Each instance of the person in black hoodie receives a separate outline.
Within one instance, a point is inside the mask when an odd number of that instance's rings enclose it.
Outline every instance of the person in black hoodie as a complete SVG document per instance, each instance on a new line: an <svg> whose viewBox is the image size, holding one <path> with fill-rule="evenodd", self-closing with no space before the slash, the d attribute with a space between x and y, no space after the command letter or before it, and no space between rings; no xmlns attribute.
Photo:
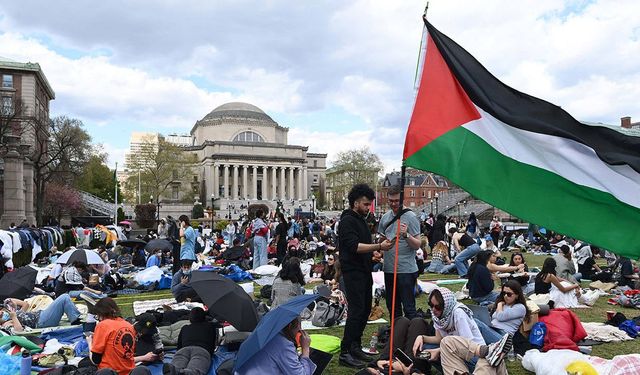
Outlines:
<svg viewBox="0 0 640 375"><path fill-rule="evenodd" d="M353 367L362 367L372 359L361 350L361 339L371 310L372 300L371 253L376 250L386 251L392 247L392 241L386 240L378 244L372 243L372 234L364 218L369 212L371 201L376 197L374 192L367 184L354 185L348 195L350 209L345 210L341 215L338 229L339 257L349 309L343 336L339 361L341 365Z"/></svg>
<svg viewBox="0 0 640 375"><path fill-rule="evenodd" d="M446 216L442 214L438 214L437 218L435 222L428 235L429 244L432 249L438 241L446 240L447 236L445 232L446 220Z"/></svg>

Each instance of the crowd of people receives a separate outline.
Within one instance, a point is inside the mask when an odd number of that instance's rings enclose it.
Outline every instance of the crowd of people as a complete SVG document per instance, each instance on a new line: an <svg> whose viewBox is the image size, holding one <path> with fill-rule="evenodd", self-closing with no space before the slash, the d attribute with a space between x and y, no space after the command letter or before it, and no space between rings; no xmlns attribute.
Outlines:
<svg viewBox="0 0 640 375"><path fill-rule="evenodd" d="M122 317L111 287L124 275L155 267L169 269L171 274L171 292L177 302L203 302L191 283L192 271L205 264L232 265L245 270L256 270L269 264L279 267L267 295L272 310L305 293L306 283L319 283L348 307L338 361L342 365L374 374L386 372L390 366L399 373L428 373L433 365L444 373L507 373L503 359L513 345L513 339L523 324L532 319L526 298L532 294L547 295L561 308L565 297L580 298L580 280L616 281L621 287L638 288L640 280L629 258L617 257L596 247L532 225L527 232L506 232L497 216L484 226L473 212L464 222L455 217L417 213L400 205L401 187L392 185L388 191L389 210L377 218L369 211L376 194L368 185L358 184L348 194L349 207L336 218L292 218L278 211L269 214L259 207L244 221L230 221L224 230L203 235L204 228L194 227L186 215L161 220L152 238L164 240L171 245L163 248L148 248L136 246L100 246L95 250L103 262L90 264L80 261L56 264L56 259L75 248L52 249L49 260L54 264L45 280L33 291L52 297L54 301L41 311L29 311L28 303L19 299L7 299L1 309L0 326L11 333L59 325L65 315L71 324L89 323L96 327L86 336L91 353L85 366L100 374L147 374L149 370L135 364L163 362L162 344L158 338L153 317L141 317L133 324ZM302 330L300 318L295 318L283 329L268 348L236 374L261 373L312 374L317 366L310 357L310 337ZM180 330L177 351L171 362L164 365L164 374L206 374L218 341L216 326L205 311L197 307L189 312L190 323ZM394 348L404 351L413 362L410 367L389 356L388 345L377 358L363 349L363 332L373 310L373 272L383 272L385 309L395 317ZM438 274L456 274L467 281L466 293L473 302L488 311L489 321L480 319L448 289L439 286L428 294L429 315L416 308L416 289L418 278L424 272ZM541 269L532 272L525 259L530 252L549 253ZM89 312L85 320L73 301L74 297L87 303ZM595 263L600 255L608 260L607 268ZM510 260L501 256L505 250L510 250ZM73 231L85 233L84 229L77 227Z"/></svg>

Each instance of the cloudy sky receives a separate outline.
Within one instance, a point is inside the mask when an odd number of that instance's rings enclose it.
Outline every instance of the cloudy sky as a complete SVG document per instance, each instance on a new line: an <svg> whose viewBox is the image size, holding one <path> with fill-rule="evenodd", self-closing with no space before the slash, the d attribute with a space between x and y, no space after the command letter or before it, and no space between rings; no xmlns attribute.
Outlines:
<svg viewBox="0 0 640 375"><path fill-rule="evenodd" d="M414 98L414 80L422 29L421 15L426 1L243 1L167 0L148 1L58 1L8 0L0 2L0 56L14 60L39 62L57 95L52 104L52 116L63 114L81 119L96 143L103 144L111 166L122 161L132 131L188 132L195 122L217 106L230 101L247 101L260 107L282 125L289 127L289 144L310 145L310 152L328 152L330 160L338 151L367 145L382 158L388 171L400 167L403 141ZM463 46L500 79L518 89L560 105L580 120L619 124L623 115L640 121L640 18L640 1L563 1L549 0L521 1L467 1L431 0L428 15L432 23Z"/></svg>

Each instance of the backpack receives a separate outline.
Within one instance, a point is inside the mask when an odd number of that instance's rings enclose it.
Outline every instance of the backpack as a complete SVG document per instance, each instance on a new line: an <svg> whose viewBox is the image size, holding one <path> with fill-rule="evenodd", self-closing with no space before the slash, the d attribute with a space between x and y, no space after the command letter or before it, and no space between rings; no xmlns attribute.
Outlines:
<svg viewBox="0 0 640 375"><path fill-rule="evenodd" d="M326 299L322 299L317 301L315 309L311 321L314 326L321 327L330 327L339 324L341 320L344 315L345 309L344 305L339 304Z"/></svg>
<svg viewBox="0 0 640 375"><path fill-rule="evenodd" d="M272 286L273 285L266 285L262 287L260 291L260 297L263 298L269 299L271 298Z"/></svg>

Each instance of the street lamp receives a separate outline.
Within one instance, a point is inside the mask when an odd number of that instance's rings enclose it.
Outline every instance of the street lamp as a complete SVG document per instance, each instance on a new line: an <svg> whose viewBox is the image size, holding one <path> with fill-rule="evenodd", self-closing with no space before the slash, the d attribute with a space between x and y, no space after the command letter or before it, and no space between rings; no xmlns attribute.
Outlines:
<svg viewBox="0 0 640 375"><path fill-rule="evenodd" d="M312 213L314 220L315 218L315 196L312 192L311 196L312 204Z"/></svg>
<svg viewBox="0 0 640 375"><path fill-rule="evenodd" d="M433 206L434 200L432 199L430 199L430 213L433 214Z"/></svg>
<svg viewBox="0 0 640 375"><path fill-rule="evenodd" d="M438 214L438 201L439 195L437 191L434 195L435 199L435 202L436 214Z"/></svg>

